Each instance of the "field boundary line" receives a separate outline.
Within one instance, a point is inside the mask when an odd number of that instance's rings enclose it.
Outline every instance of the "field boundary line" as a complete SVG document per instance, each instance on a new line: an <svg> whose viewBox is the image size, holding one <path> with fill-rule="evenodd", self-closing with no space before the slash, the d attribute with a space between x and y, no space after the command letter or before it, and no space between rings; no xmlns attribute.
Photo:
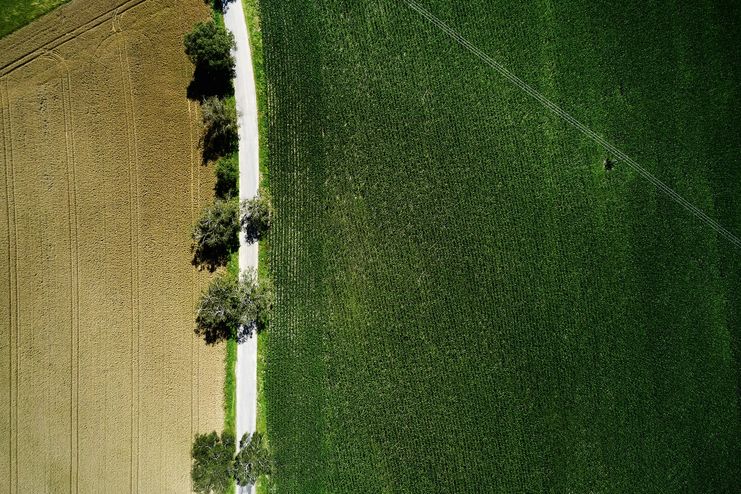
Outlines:
<svg viewBox="0 0 741 494"><path fill-rule="evenodd" d="M48 50L52 50L76 38L80 35L99 26L115 15L129 10L149 0L126 0L116 7L110 9L102 13L90 20L51 40L46 42L34 49L0 66L0 78L29 63L39 56L44 54Z"/></svg>
<svg viewBox="0 0 741 494"><path fill-rule="evenodd" d="M139 458L139 364L140 300L139 283L139 241L140 207L138 194L139 188L138 163L138 151L136 141L136 133L135 118L133 106L133 95L129 73L130 69L125 38L119 24L115 20L119 14L115 11L113 25L118 37L118 50L126 126L127 142L127 159L129 166L129 199L131 274L131 312L132 324L131 347L131 400L130 491L134 493L138 492Z"/></svg>
<svg viewBox="0 0 741 494"><path fill-rule="evenodd" d="M3 156L3 175L5 191L7 233L8 237L7 260L8 264L8 313L9 321L8 344L9 359L8 392L8 447L9 463L8 480L9 484L8 493L13 493L13 476L12 472L13 456L13 441L12 437L13 411L13 327L14 322L13 311L13 298L12 291L13 283L12 262L13 258L12 254L13 240L10 221L11 211L9 176L9 169L10 159L8 155L8 150L6 124L6 103L7 99L4 88L8 82L0 78L0 122L2 134Z"/></svg>
<svg viewBox="0 0 741 494"><path fill-rule="evenodd" d="M583 134L624 162L632 169L662 192L718 233L735 246L741 249L741 239L732 233L706 214L699 208L686 199L619 149L571 115L507 69L433 14L413 0L402 0L407 5L454 40L511 82L536 100L543 106L578 130Z"/></svg>
<svg viewBox="0 0 741 494"><path fill-rule="evenodd" d="M196 431L200 430L198 422L199 420L199 406L200 398L199 389L197 385L197 378L200 374L200 370L199 349L196 338L195 331L191 331L191 433L190 437L192 441ZM192 103L190 99L187 99L190 151L190 172L191 176L190 183L191 204L190 211L191 225L193 225L195 220L195 212L197 208L195 187L196 189L196 173L200 178L200 171L199 166L196 162L193 133L193 126ZM198 278L196 266L192 266L191 271L191 306L195 308L198 289ZM192 493L193 490L193 480L189 475L190 489ZM200 192L200 180L198 180L198 189Z"/></svg>
<svg viewBox="0 0 741 494"><path fill-rule="evenodd" d="M6 212L6 218L8 241L7 255L8 275L8 315L9 319L8 336L8 365L9 369L8 382L8 444L9 466L8 478L9 486L8 493L12 492L12 477L10 473L12 461L12 431L10 430L12 422L12 411L13 397L12 382L13 378L12 367L13 360L12 353L13 330L12 303L12 297L11 292L12 282L11 263L12 237L10 229L10 205L7 174L7 169L9 161L7 154L7 148L5 126L5 100L2 87L6 82L0 79L0 129L3 137L2 142L3 150L3 175L5 192Z"/></svg>
<svg viewBox="0 0 741 494"><path fill-rule="evenodd" d="M190 161L190 217L192 226L194 219L194 187L193 148L192 119L191 102L188 98L187 103L189 131ZM194 408L195 404L194 387L194 377L195 367L194 363L195 355L195 348L194 339L195 333L191 333L191 351L190 388L191 396L190 419L190 429L191 431L190 438L194 438ZM195 298L194 294L196 279L195 273L191 269L191 305L195 307ZM193 492L193 483L191 477L190 482L190 491Z"/></svg>
<svg viewBox="0 0 741 494"><path fill-rule="evenodd" d="M15 175L13 161L11 115L7 79L3 79L0 88L0 105L2 109L3 137L6 183L7 222L9 239L8 251L10 287L9 302L10 330L9 334L10 370L10 376L9 391L11 398L9 406L9 425L11 429L9 436L9 492L18 493L17 431L18 413L17 407L18 395L18 326L19 320L17 266L17 214L15 200ZM12 208L12 229L11 226L11 206Z"/></svg>

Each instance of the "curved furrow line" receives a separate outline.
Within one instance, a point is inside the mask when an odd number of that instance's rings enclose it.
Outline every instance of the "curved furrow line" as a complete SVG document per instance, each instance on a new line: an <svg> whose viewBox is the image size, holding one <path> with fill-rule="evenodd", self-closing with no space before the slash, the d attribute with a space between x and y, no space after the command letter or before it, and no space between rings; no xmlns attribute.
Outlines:
<svg viewBox="0 0 741 494"><path fill-rule="evenodd" d="M91 20L44 44L11 61L0 67L0 77L4 76L21 67L31 62L36 58L66 43L75 39L86 32L97 27L111 18L132 8L148 0L128 0L118 6L102 13Z"/></svg>

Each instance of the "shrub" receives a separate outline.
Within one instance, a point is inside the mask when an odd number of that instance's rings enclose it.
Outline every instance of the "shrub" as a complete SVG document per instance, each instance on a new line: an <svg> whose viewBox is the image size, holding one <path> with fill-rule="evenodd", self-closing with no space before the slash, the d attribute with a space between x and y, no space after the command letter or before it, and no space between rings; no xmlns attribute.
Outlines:
<svg viewBox="0 0 741 494"><path fill-rule="evenodd" d="M227 155L237 149L238 139L238 133L237 114L235 106L224 100L213 96L204 100L202 107L202 118L204 127L203 146L204 160L207 161L223 156Z"/></svg>
<svg viewBox="0 0 741 494"><path fill-rule="evenodd" d="M191 476L193 483L193 490L200 494L208 494L212 492L218 494L226 493L232 485L231 481L235 474L234 469L235 439L233 435L225 432L219 437L215 431L208 434L197 434L193 444L191 454L193 461Z"/></svg>
<svg viewBox="0 0 741 494"><path fill-rule="evenodd" d="M247 486L255 483L260 475L270 474L270 459L268 451L265 447L262 435L258 431L251 435L248 439L248 434L245 433L240 441L240 449L234 461L234 477L239 486Z"/></svg>
<svg viewBox="0 0 741 494"><path fill-rule="evenodd" d="M216 164L216 183L214 189L216 196L220 198L225 199L236 197L238 193L238 180L239 172L238 159L235 154L220 158Z"/></svg>
<svg viewBox="0 0 741 494"><path fill-rule="evenodd" d="M243 201L241 207L242 211L241 226L243 232L247 243L253 243L261 239L270 227L274 213L271 197L265 188L260 188L257 195L254 198Z"/></svg>
<svg viewBox="0 0 741 494"><path fill-rule="evenodd" d="M197 311L195 333L205 338L206 343L212 344L234 338L240 344L254 333L266 328L275 299L273 284L267 279L258 280L254 270L248 269L239 279L227 273L216 276L201 297Z"/></svg>
<svg viewBox="0 0 741 494"><path fill-rule="evenodd" d="M239 204L237 198L225 200L216 199L212 206L204 208L198 221L194 227L192 233L194 257L193 261L194 265L207 267L210 271L214 271L217 267L225 265L228 261L230 254L239 248Z"/></svg>

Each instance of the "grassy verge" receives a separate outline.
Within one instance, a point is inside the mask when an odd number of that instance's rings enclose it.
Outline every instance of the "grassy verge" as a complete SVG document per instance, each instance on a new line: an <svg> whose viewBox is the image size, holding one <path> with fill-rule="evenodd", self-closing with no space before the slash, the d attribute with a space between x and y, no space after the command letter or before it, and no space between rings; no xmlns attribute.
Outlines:
<svg viewBox="0 0 741 494"><path fill-rule="evenodd" d="M235 369L237 354L237 345L236 341L231 340L227 342L227 352L225 358L225 372L226 374L224 388L224 430L236 434L236 373ZM227 272L232 276L239 277L238 252L233 252L227 266ZM223 13L217 8L216 1L211 1L211 14L213 21L218 25L224 27ZM236 104L234 96L229 96L224 99L225 103L233 108ZM231 154L236 155L236 150Z"/></svg>
<svg viewBox="0 0 741 494"><path fill-rule="evenodd" d="M270 442L267 433L267 413L266 402L264 392L264 382L267 359L267 348L269 336L269 331L264 331L258 335L257 366L257 406L256 431L262 433L265 440L266 446L270 451ZM258 256L258 268L259 276L265 276L268 272L268 256L265 250L266 241L261 241ZM256 484L255 489L257 494L264 494L270 491L270 480L263 477L261 477Z"/></svg>
<svg viewBox="0 0 741 494"><path fill-rule="evenodd" d="M237 343L230 339L227 343L227 351L225 359L225 370L226 376L224 386L224 411L225 415L224 424L224 430L231 433L236 434L236 378L235 369L237 354Z"/></svg>
<svg viewBox="0 0 741 494"><path fill-rule="evenodd" d="M237 354L237 342L230 339L227 343L227 350L225 360L225 372L226 374L224 386L224 430L236 434L236 374L235 369ZM228 274L235 277L239 276L238 257L238 253L234 252L231 256L227 269Z"/></svg>
<svg viewBox="0 0 741 494"><path fill-rule="evenodd" d="M236 436L236 387L237 383L236 376L237 344L236 340L229 340L226 345L225 368L224 399L224 431L232 433ZM227 271L231 276L238 277L239 275L238 252L233 252L227 267ZM225 27L224 23L223 14L217 7L215 0L211 2L211 15L214 22L221 27ZM232 95L225 98L225 102L232 108L236 106L235 97ZM231 494L236 492L236 483L233 479L229 491ZM236 155L238 151L235 151L231 154ZM237 437L237 444L240 439Z"/></svg>
<svg viewBox="0 0 741 494"><path fill-rule="evenodd" d="M263 44L260 20L260 11L259 0L242 0L243 8L249 36L256 88L258 113L260 186L269 190L269 182L266 101L266 80L264 67ZM270 446L269 438L267 434L267 416L266 401L264 397L264 381L266 362L266 352L269 336L269 330L258 335L257 372L257 413L256 430L264 435L268 449ZM269 244L265 239L259 242L258 257L258 273L260 277L270 276L269 261ZM262 478L257 481L255 488L257 494L267 493L270 489L270 479Z"/></svg>
<svg viewBox="0 0 741 494"><path fill-rule="evenodd" d="M229 339L226 346L225 367L224 398L224 431L232 433L236 436L236 375L237 343L234 339ZM230 276L239 277L238 252L233 252L227 267L227 272ZM236 484L232 479L232 485L229 492L236 493Z"/></svg>
<svg viewBox="0 0 741 494"><path fill-rule="evenodd" d="M245 17L249 35L254 72L257 98L258 116L260 184L264 187L269 187L268 153L267 132L267 119L266 82L264 61L262 31L261 29L259 0L242 0Z"/></svg>
<svg viewBox="0 0 741 494"><path fill-rule="evenodd" d="M222 27L225 27L223 19L223 14L220 9L217 0L211 0L210 4L211 8L211 15L214 22Z"/></svg>
<svg viewBox="0 0 741 494"><path fill-rule="evenodd" d="M37 18L64 3L70 0L37 0L32 2L27 0L0 0L0 38L5 36L22 27Z"/></svg>

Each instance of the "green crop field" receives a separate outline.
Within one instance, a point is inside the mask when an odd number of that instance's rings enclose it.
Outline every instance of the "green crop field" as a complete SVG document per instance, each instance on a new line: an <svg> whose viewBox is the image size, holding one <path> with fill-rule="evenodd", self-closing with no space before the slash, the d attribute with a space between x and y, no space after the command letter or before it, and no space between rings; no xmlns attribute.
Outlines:
<svg viewBox="0 0 741 494"><path fill-rule="evenodd" d="M618 160L609 173L603 165L607 153L517 88L400 0L260 0L266 76L270 183L278 216L269 240L269 262L278 287L278 307L266 342L263 409L276 465L271 487L278 492L441 492L735 492L741 482L741 439L739 341L741 322L741 252ZM417 0L486 53L603 136L735 234L741 234L740 9L738 2L593 1Z"/></svg>

